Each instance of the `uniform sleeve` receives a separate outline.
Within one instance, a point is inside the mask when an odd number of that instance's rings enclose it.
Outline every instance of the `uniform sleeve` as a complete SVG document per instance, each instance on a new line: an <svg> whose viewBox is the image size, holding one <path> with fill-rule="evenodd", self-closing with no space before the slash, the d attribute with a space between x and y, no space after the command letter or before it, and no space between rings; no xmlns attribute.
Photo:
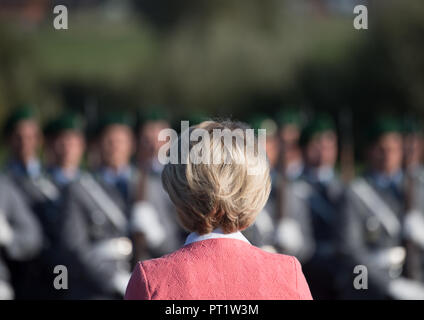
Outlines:
<svg viewBox="0 0 424 320"><path fill-rule="evenodd" d="M19 191L12 187L12 185L8 185L8 188L5 190L7 194L7 210L6 214L11 227L13 231L13 241L6 247L6 251L12 259L21 260L25 260L30 259L40 252L43 240L41 227L37 220L20 195Z"/></svg>
<svg viewBox="0 0 424 320"><path fill-rule="evenodd" d="M356 197L349 191L341 211L338 217L338 221L337 225L339 226L336 230L336 237L337 251L339 256L339 260L343 262L343 266L339 276L340 290L349 294L353 294L352 298L358 296L362 298L366 298L367 290L354 290L351 278L345 275L352 275L355 265L364 265L368 267L368 278L374 290L380 295L384 296L388 291L388 286L390 279L384 272L380 272L380 268L374 268L375 263L373 260L374 257L371 251L369 251L365 242L365 237L363 231L364 222L362 216L363 209L356 200Z"/></svg>
<svg viewBox="0 0 424 320"><path fill-rule="evenodd" d="M73 272L81 277L92 286L103 291L108 292L114 290L113 279L114 269L108 264L100 268L97 260L92 258L90 254L92 247L89 234L89 228L88 223L85 217L85 207L80 203L76 186L71 186L65 193L62 211L62 217L60 223L60 243L62 264L69 265Z"/></svg>
<svg viewBox="0 0 424 320"><path fill-rule="evenodd" d="M304 263L310 259L315 254L315 241L313 236L312 223L307 202L303 193L305 192L302 187L304 183L295 182L287 185L284 196L284 217L282 221L293 221L299 230L297 232L293 226L290 226L290 230L294 230L299 235L300 239L298 240L296 245L287 245L287 243L280 243L278 244L284 248L284 253L295 256ZM294 237L289 237L288 241L293 242ZM277 236L284 236L284 233L281 233Z"/></svg>
<svg viewBox="0 0 424 320"><path fill-rule="evenodd" d="M125 300L151 300L150 294L149 292L147 278L141 262L139 262L135 267L127 287L125 296Z"/></svg>
<svg viewBox="0 0 424 320"><path fill-rule="evenodd" d="M299 295L299 300L313 300L308 284L302 271L302 269L299 261L294 257L292 257L294 262L296 277L296 285Z"/></svg>

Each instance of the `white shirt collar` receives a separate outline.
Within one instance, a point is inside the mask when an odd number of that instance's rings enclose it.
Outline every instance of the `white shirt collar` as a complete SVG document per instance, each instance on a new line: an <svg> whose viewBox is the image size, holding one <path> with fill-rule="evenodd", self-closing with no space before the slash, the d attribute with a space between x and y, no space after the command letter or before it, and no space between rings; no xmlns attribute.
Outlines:
<svg viewBox="0 0 424 320"><path fill-rule="evenodd" d="M224 238L235 239L239 240L244 241L250 244L250 243L243 234L239 231L235 232L236 233L224 234L223 232L220 228L216 228L218 229L214 229L211 233L200 235L196 232L194 232L190 233L185 242L184 245L186 245L199 241L207 240L209 239Z"/></svg>

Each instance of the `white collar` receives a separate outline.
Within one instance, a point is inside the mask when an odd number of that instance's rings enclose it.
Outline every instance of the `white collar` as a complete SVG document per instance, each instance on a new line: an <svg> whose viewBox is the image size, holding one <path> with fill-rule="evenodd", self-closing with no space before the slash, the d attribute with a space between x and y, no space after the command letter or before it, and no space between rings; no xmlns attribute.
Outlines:
<svg viewBox="0 0 424 320"><path fill-rule="evenodd" d="M239 231L235 232L236 233L224 234L223 232L220 228L216 228L218 229L214 229L211 233L200 235L196 232L193 232L189 234L184 244L184 246L198 241L201 241L209 239L224 238L236 239L239 240L244 241L250 244L250 243L243 234Z"/></svg>

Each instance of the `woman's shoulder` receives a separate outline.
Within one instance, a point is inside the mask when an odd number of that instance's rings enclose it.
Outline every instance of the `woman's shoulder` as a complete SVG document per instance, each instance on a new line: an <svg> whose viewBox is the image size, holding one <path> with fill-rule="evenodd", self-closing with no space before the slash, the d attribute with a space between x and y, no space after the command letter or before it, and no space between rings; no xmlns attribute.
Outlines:
<svg viewBox="0 0 424 320"><path fill-rule="evenodd" d="M255 258L262 262L264 265L268 264L275 265L277 268L285 270L285 273L296 273L301 269L301 265L298 259L294 256L284 254L280 253L267 251L261 248L252 245L250 250L249 259Z"/></svg>
<svg viewBox="0 0 424 320"><path fill-rule="evenodd" d="M281 268L286 269L286 272L296 272L300 265L299 261L293 256L277 253L269 252L257 247L243 241L232 239L209 239L186 245L174 252L155 259L146 260L141 263L145 269L149 271L153 269L156 271L162 268L166 270L171 267L182 267L187 264L193 267L197 264L210 263L217 259L223 258L227 262L232 260L241 261L248 261L260 264L264 266L268 264L275 264Z"/></svg>
<svg viewBox="0 0 424 320"><path fill-rule="evenodd" d="M170 293L169 288L181 288L172 292L173 295L178 295L180 290L190 292L199 286L195 285L190 287L189 283L205 283L205 293L210 289L219 287L222 281L226 283L248 283L255 288L252 292L277 292L274 297L278 298L282 287L292 298L303 297L308 298L310 294L302 273L300 263L295 257L282 254L268 252L243 241L228 239L211 239L187 245L172 253L159 258L139 262L135 270L131 287L137 282L138 294L141 286L144 297L157 297L164 292ZM236 287L234 297L238 297L236 293L238 289ZM273 290L274 283L279 283ZM215 284L209 289L211 283ZM251 278L254 273L255 277Z"/></svg>

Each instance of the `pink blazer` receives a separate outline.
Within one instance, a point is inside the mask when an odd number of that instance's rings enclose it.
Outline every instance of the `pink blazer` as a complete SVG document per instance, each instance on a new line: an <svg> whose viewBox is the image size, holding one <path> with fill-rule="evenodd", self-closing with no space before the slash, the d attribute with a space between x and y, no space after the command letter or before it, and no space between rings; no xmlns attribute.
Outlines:
<svg viewBox="0 0 424 320"><path fill-rule="evenodd" d="M278 254L269 253L241 240L233 239L218 238L194 242L185 246L173 253L160 258L140 262L136 265L126 291L125 299L130 300L140 299L147 300L245 300L283 299L294 300L300 299L311 300L312 296L298 260L294 257Z"/></svg>

